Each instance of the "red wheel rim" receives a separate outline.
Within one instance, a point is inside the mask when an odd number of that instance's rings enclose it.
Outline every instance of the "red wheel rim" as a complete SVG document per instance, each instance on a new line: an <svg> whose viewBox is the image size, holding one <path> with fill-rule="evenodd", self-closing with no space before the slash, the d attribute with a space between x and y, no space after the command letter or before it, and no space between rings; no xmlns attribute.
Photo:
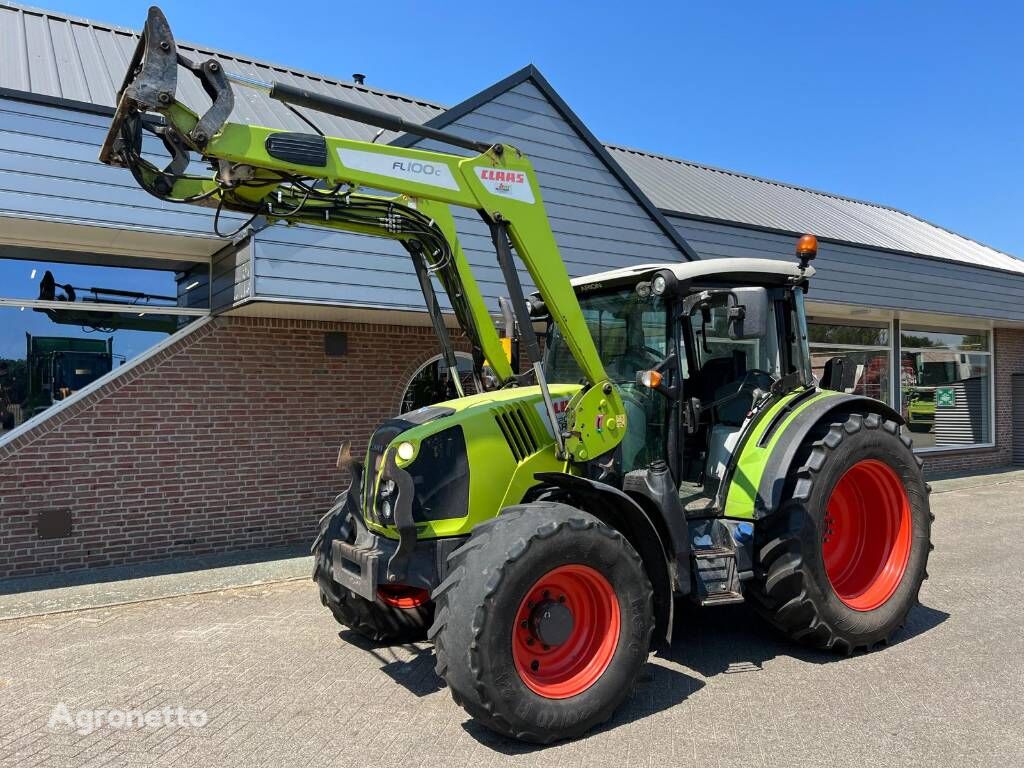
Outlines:
<svg viewBox="0 0 1024 768"><path fill-rule="evenodd" d="M598 680L610 664L618 644L620 628L620 610L614 589L602 574L590 567L581 565L565 565L552 570L535 582L520 604L512 634L513 659L520 678L535 694L552 699L569 698L585 691Z"/></svg>
<svg viewBox="0 0 1024 768"><path fill-rule="evenodd" d="M843 603L854 610L870 611L882 605L893 595L905 575L910 552L912 520L909 498L900 478L892 468L879 460L861 460L847 470L833 489L827 505L822 545L825 568L833 590Z"/></svg>
<svg viewBox="0 0 1024 768"><path fill-rule="evenodd" d="M430 600L429 592L424 589L403 585L386 585L378 588L378 596L382 602L393 607L406 609L415 608L423 605Z"/></svg>

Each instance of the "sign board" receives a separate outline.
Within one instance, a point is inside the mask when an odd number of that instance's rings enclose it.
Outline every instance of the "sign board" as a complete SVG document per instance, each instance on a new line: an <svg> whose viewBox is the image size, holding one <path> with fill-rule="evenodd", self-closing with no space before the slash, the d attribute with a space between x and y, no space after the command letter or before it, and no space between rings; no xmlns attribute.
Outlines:
<svg viewBox="0 0 1024 768"><path fill-rule="evenodd" d="M947 408L955 407L956 403L956 390L952 387L938 387L935 391L935 403L936 407Z"/></svg>

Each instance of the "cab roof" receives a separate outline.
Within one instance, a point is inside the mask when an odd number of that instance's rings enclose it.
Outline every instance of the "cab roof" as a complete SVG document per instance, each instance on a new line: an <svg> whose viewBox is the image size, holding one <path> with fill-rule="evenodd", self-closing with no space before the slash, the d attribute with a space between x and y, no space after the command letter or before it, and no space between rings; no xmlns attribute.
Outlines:
<svg viewBox="0 0 1024 768"><path fill-rule="evenodd" d="M571 280L572 287L578 287L630 278L640 279L646 274L665 269L671 269L679 281L686 281L698 278L729 274L762 274L783 277L798 277L802 274L796 261L791 261L751 258L718 258L685 262L637 265L578 277ZM815 274L813 267L808 267L804 273L805 277L811 277Z"/></svg>

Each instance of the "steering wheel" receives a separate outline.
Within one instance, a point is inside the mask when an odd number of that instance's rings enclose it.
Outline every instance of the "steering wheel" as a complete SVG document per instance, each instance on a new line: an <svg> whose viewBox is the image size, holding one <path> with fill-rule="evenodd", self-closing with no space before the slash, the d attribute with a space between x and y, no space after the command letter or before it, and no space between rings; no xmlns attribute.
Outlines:
<svg viewBox="0 0 1024 768"><path fill-rule="evenodd" d="M722 385L716 392L715 404L721 405L737 397L745 391L761 390L767 392L776 379L770 373L762 369L752 368L747 370L741 379ZM728 394L717 398L718 393L727 389Z"/></svg>
<svg viewBox="0 0 1024 768"><path fill-rule="evenodd" d="M762 369L752 368L746 371L741 382L740 387L742 389L753 383L753 388L765 390L769 389L776 380L770 373ZM759 378L758 382L752 382L748 380L753 376Z"/></svg>

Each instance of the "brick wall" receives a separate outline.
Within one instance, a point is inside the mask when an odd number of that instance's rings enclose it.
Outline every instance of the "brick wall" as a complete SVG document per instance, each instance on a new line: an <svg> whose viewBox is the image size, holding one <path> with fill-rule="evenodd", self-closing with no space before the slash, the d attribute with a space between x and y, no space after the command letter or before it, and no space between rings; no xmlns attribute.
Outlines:
<svg viewBox="0 0 1024 768"><path fill-rule="evenodd" d="M0 449L0 577L310 541L315 523L343 483L333 466L340 439L351 436L361 451L374 426L397 411L404 386L419 365L437 353L436 341L428 328L220 317ZM927 473L995 467L1009 463L1012 449L1010 375L1024 372L1024 330L996 330L997 447L989 450L927 455ZM38 540L35 530L39 511L71 510L75 530L69 538ZM324 351L324 332L344 331L349 341L345 357L327 357Z"/></svg>
<svg viewBox="0 0 1024 768"><path fill-rule="evenodd" d="M996 448L988 449L929 453L923 455L926 474L930 476L947 472L973 471L1004 466L1011 463L1013 442L1011 380L1011 375L1024 373L1024 330L999 328L994 330L994 345Z"/></svg>
<svg viewBox="0 0 1024 768"><path fill-rule="evenodd" d="M310 541L317 518L325 511L342 483L334 465L339 440L349 435L364 446L374 426L396 412L404 385L419 365L437 353L437 343L430 329L376 325L220 317L0 449L0 577L156 559L164 557ZM38 540L35 527L39 511L70 509L75 530L69 538ZM348 355L328 358L323 350L325 331L347 332Z"/></svg>

